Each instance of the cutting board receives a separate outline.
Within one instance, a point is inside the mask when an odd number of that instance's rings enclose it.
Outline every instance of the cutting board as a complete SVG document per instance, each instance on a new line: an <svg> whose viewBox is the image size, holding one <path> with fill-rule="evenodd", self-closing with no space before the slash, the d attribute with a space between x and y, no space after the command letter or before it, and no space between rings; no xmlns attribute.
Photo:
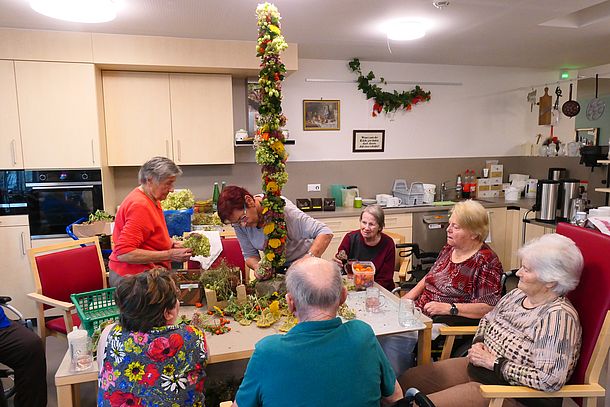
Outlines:
<svg viewBox="0 0 610 407"><path fill-rule="evenodd" d="M548 93L548 87L545 87L544 91L544 95L540 97L539 102L539 125L550 125L552 116L551 114L552 104L552 97Z"/></svg>

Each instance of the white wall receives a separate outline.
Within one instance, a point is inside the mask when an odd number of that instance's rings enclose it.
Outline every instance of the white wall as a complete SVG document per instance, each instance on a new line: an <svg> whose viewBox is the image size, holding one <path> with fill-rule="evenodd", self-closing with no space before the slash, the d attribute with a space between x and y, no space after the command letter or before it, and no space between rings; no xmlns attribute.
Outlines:
<svg viewBox="0 0 610 407"><path fill-rule="evenodd" d="M524 155L523 143L535 143L537 134L542 133L544 137L550 135L550 126L538 126L538 109L535 105L532 113L525 97L533 85L538 85L538 97L542 96L545 83L549 83L549 92L553 97L559 72L509 68L369 62L361 61L363 73L373 70L377 77L382 76L388 80L443 82L462 82L463 86L428 85L422 87L432 92L431 101L417 105L411 112L398 112L392 120L383 114L375 118L371 117L373 101L367 101L355 83L333 83L305 82L307 78L323 79L354 80L357 76L348 70L347 61L316 60L300 59L298 71L287 78L283 85L283 110L288 119L287 127L297 144L289 148L290 161L303 161L461 157ZM302 99L321 99L340 99L340 131L303 131ZM384 153L352 153L352 133L354 129L386 129L385 149ZM554 134L563 140L572 141L574 136L574 120L563 116ZM411 85L388 84L383 88L389 91L411 89ZM568 86L563 83L564 97L560 101L560 105L567 100Z"/></svg>

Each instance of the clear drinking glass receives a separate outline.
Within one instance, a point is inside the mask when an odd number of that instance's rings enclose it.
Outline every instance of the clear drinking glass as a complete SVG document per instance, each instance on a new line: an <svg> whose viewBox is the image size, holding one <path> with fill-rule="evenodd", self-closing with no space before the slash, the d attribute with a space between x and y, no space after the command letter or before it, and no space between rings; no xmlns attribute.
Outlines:
<svg viewBox="0 0 610 407"><path fill-rule="evenodd" d="M415 304L413 300L403 297L399 300L398 317L398 321L401 326L406 327L413 327L418 325L422 314L421 309L415 306Z"/></svg>

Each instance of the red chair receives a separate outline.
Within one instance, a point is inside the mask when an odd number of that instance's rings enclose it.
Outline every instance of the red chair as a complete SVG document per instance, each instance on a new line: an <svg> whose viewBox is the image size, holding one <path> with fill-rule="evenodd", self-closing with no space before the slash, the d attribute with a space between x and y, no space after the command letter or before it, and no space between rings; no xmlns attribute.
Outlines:
<svg viewBox="0 0 610 407"><path fill-rule="evenodd" d="M75 307L70 298L70 294L92 291L107 287L106 272L97 236L93 237L31 249L29 251L30 266L34 277L36 292L27 295L37 303L38 312L37 321L41 338L45 341L47 336L61 334L65 335L72 330L73 326L79 326L81 322L77 315L72 313ZM52 309L61 310L63 316L50 319L45 322L45 310Z"/></svg>
<svg viewBox="0 0 610 407"><path fill-rule="evenodd" d="M554 397L565 398L572 397L580 405L591 407L596 406L596 398L605 396L605 390L599 383L599 377L610 347L610 237L594 230L579 227L560 222L556 232L572 239L581 250L584 260L584 267L578 287L567 295L578 312L582 328L582 344L579 360L569 383L557 392L547 393L520 386L507 386L481 385L482 396L490 399L490 406L501 406L504 398Z"/></svg>
<svg viewBox="0 0 610 407"><path fill-rule="evenodd" d="M228 238L222 237L221 241L223 249L219 256L210 267L211 268L217 267L223 258L227 263L229 265L235 267L239 267L242 273L243 282L248 282L248 277L245 264L245 261L237 238ZM189 260L187 268L190 269L196 269L200 268L200 264L198 262Z"/></svg>

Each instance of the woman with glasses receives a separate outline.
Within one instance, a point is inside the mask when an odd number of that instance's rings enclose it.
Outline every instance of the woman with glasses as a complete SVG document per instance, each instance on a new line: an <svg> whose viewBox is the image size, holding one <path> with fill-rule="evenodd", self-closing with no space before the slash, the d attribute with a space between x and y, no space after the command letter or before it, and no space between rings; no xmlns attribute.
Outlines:
<svg viewBox="0 0 610 407"><path fill-rule="evenodd" d="M263 195L253 195L243 188L236 186L226 186L220 195L218 202L218 215L223 223L232 225L240 244L245 261L247 266L254 270L257 276L264 275L263 270L258 271L260 259L259 251L263 251L266 245L266 237L263 232L262 202ZM286 267L294 261L304 256L320 257L328 246L332 238L332 231L323 223L309 216L297 208L290 200L283 198L285 202L284 213L287 229L286 252Z"/></svg>
<svg viewBox="0 0 610 407"><path fill-rule="evenodd" d="M157 266L170 268L170 261L181 262L188 260L191 256L193 250L181 247L181 242L175 242L170 238L160 202L173 190L177 176L182 175L182 170L170 159L163 157L154 157L141 167L138 174L140 185L130 192L121 204L117 212L113 234L114 247L109 262L109 281L111 286L116 286L122 277L139 273Z"/></svg>

